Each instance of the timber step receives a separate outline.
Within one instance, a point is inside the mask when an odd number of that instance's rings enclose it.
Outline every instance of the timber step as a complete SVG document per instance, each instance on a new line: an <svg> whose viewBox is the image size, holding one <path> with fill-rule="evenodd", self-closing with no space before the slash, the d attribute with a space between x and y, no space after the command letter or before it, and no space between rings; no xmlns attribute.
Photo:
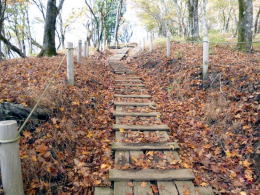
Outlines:
<svg viewBox="0 0 260 195"><path fill-rule="evenodd" d="M141 106L139 107L144 106L153 106L156 104L153 102L142 103L130 102L114 102L114 105L117 106Z"/></svg>
<svg viewBox="0 0 260 195"><path fill-rule="evenodd" d="M114 124L113 126L113 130L119 131L121 129L136 131L168 131L171 129L166 125L154 125L148 126L132 125L124 125Z"/></svg>
<svg viewBox="0 0 260 195"><path fill-rule="evenodd" d="M134 87L145 87L145 85L143 84L116 84L116 86L121 86Z"/></svg>
<svg viewBox="0 0 260 195"><path fill-rule="evenodd" d="M195 187L193 183L190 181L157 181L156 184L160 195L185 195L189 194L200 195L214 195L214 193L211 187ZM95 190L94 195L122 195L133 194L133 192L135 192L134 194L140 194L140 189L141 191L141 195L143 194L147 194L146 192L150 192L148 194L153 194L152 192L151 183L150 182L144 183L147 185L142 184L142 182L135 182L131 185L128 184L133 182L129 181L120 181L118 182L114 182L114 190L113 190L109 187L95 187ZM149 188L146 187L148 186Z"/></svg>
<svg viewBox="0 0 260 195"><path fill-rule="evenodd" d="M95 187L94 195L114 195L114 193L112 189L108 187Z"/></svg>
<svg viewBox="0 0 260 195"><path fill-rule="evenodd" d="M174 169L166 170L152 169L132 170L125 170L111 169L109 172L109 180L114 181L127 181L131 180L138 181L162 181L181 180L191 180L195 179L195 177L191 169Z"/></svg>
<svg viewBox="0 0 260 195"><path fill-rule="evenodd" d="M144 81L140 80L115 80L115 82L129 82L138 83L142 83Z"/></svg>
<svg viewBox="0 0 260 195"><path fill-rule="evenodd" d="M112 146L112 150L119 151L131 151L129 150L135 151L152 150L175 150L179 149L179 146L177 142L168 142L166 143L113 143Z"/></svg>
<svg viewBox="0 0 260 195"><path fill-rule="evenodd" d="M123 116L127 116L142 117L155 117L160 116L160 113L158 112L142 113L130 112L113 112L113 115L116 116L120 117L121 115L121 117Z"/></svg>
<svg viewBox="0 0 260 195"><path fill-rule="evenodd" d="M151 96L149 95L127 95L115 94L114 97L129 98L151 98Z"/></svg>

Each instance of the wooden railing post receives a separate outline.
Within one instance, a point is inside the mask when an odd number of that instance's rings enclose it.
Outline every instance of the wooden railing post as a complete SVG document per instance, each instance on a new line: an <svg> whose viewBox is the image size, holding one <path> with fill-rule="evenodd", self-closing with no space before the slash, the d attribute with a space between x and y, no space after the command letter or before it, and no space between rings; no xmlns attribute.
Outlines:
<svg viewBox="0 0 260 195"><path fill-rule="evenodd" d="M203 79L204 81L207 80L208 76L208 72L209 56L209 41L207 36L206 35L203 39Z"/></svg>
<svg viewBox="0 0 260 195"><path fill-rule="evenodd" d="M74 68L73 53L73 43L69 42L67 44L67 78L69 85L74 85Z"/></svg>
<svg viewBox="0 0 260 195"><path fill-rule="evenodd" d="M153 50L153 36L151 32L150 37L150 52L154 51Z"/></svg>
<svg viewBox="0 0 260 195"><path fill-rule="evenodd" d="M21 163L19 153L19 140L16 141L11 143L8 143L0 144L0 162L2 181L4 191L5 195L23 195L24 193L23 189L23 185L21 169ZM0 124L0 140L12 140L18 137L18 129L17 122L15 121L9 120L11 121L1 121Z"/></svg>
<svg viewBox="0 0 260 195"><path fill-rule="evenodd" d="M167 32L166 45L166 56L169 57L170 57L171 53L171 47L170 36L170 32Z"/></svg>
<svg viewBox="0 0 260 195"><path fill-rule="evenodd" d="M77 62L80 63L81 62L82 54L82 40L79 40L78 43L78 49Z"/></svg>

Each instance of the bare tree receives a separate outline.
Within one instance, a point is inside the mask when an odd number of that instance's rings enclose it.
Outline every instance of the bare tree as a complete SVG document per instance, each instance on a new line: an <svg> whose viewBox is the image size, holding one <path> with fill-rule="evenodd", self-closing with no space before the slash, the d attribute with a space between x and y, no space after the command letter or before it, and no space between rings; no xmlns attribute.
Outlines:
<svg viewBox="0 0 260 195"><path fill-rule="evenodd" d="M64 0L60 0L59 4L60 5L56 6L56 0L48 0L47 4L46 17L44 28L43 48L44 49L40 52L39 56L53 56L57 54L56 52L55 35L56 27L56 23L57 17L64 3Z"/></svg>
<svg viewBox="0 0 260 195"><path fill-rule="evenodd" d="M22 57L26 57L26 56L21 49L20 49L11 43L10 38L11 40L11 36L8 40L4 34L4 22L6 19L7 0L0 0L0 40L9 48L20 56Z"/></svg>
<svg viewBox="0 0 260 195"><path fill-rule="evenodd" d="M189 17L188 16L189 24L189 38L193 40L195 40L199 38L199 25L198 8L198 0L189 0L187 1L188 5Z"/></svg>

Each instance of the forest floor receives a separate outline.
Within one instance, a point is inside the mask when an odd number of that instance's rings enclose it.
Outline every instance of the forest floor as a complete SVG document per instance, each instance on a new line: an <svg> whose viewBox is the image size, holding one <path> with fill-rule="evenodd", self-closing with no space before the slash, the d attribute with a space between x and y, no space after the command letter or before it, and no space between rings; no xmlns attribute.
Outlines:
<svg viewBox="0 0 260 195"><path fill-rule="evenodd" d="M259 129L260 119L258 114L260 98L259 88L260 54L247 54L238 52L226 47L217 46L211 49L210 56L210 71L207 89L202 89L201 74L202 48L197 45L174 43L172 49L172 58L163 57L166 49L159 46L156 51L139 53L139 56L133 57L127 61L127 65L135 69L144 80L154 99L161 114L161 120L172 128L171 137L179 141L181 148L182 167L193 169L196 175L196 184L203 186L210 185L219 191L224 193L257 194L258 185L259 166L255 162L256 143ZM113 165L110 147L113 137L111 128L114 123L111 112L113 108L113 83L114 77L107 63L108 51L103 54L97 54L79 64L75 64L76 85L69 87L66 83L66 67L65 63L55 77L55 81L42 102L40 106L51 110L50 119L39 126L34 131L25 129L20 143L23 175L26 194L64 194L91 193L93 186L107 185L108 171ZM0 72L3 73L0 79L0 102L13 102L32 107L52 74L64 56L49 58L33 58L8 60L0 63Z"/></svg>
<svg viewBox="0 0 260 195"><path fill-rule="evenodd" d="M111 115L113 94L111 88L113 79L113 75L108 66L106 60L108 53L103 54L97 54L79 64L75 64L75 86L68 86L66 83L66 62L64 62L59 72L55 77L54 82L48 91L40 106L51 110L50 120L42 124L34 130L25 129L20 143L23 175L26 194L57 194L86 193L91 191L93 185L105 184L112 161L111 157L110 144L112 139L111 132L111 128L113 123ZM0 79L0 102L11 102L21 104L25 106L32 107L57 68L63 56L49 58L39 58L17 59L4 61L0 63L0 71L2 75Z"/></svg>
<svg viewBox="0 0 260 195"><path fill-rule="evenodd" d="M259 126L260 122L259 113L260 109L259 105L260 101L260 53L248 54L238 52L227 46L219 46L211 47L210 52L210 57L209 80L206 84L206 89L203 89L202 84L201 66L202 58L202 48L196 44L187 44L173 43L171 51L172 55L169 59L165 57L165 47L160 47L152 52L143 52L127 62L144 80L149 89L162 115L161 118L163 122L169 125L172 131L171 136L179 141L181 149L182 166L185 168L191 168L195 171L197 184L203 186L210 185L220 192L225 193L239 193L243 192L251 194L257 194L259 187Z"/></svg>

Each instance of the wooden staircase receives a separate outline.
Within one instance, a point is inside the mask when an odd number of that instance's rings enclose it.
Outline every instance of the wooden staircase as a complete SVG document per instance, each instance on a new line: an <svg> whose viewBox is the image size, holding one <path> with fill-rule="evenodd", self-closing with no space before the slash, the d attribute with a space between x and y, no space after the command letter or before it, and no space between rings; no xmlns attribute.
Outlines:
<svg viewBox="0 0 260 195"><path fill-rule="evenodd" d="M109 171L109 178L112 183L112 187L96 187L94 195L186 195L192 195L194 194L209 195L213 194L211 187L198 187L194 186L193 181L195 177L191 169L186 169L170 168L181 160L178 153L179 147L177 142L169 141L169 127L161 122L160 117L160 113L156 112L155 102L151 102L151 97L144 85L142 79L122 63L121 61L126 55L129 49L125 48L118 51L108 60L116 76L116 80L115 91L120 94L115 95L115 102L114 100L115 111L113 114L116 120L116 124L112 127L115 132L115 142L110 146L114 152L114 168ZM140 160L143 164L142 165L154 164L158 163L160 168L140 168L136 168ZM167 169L163 168L163 165L166 165ZM142 135L142 141L139 135Z"/></svg>

